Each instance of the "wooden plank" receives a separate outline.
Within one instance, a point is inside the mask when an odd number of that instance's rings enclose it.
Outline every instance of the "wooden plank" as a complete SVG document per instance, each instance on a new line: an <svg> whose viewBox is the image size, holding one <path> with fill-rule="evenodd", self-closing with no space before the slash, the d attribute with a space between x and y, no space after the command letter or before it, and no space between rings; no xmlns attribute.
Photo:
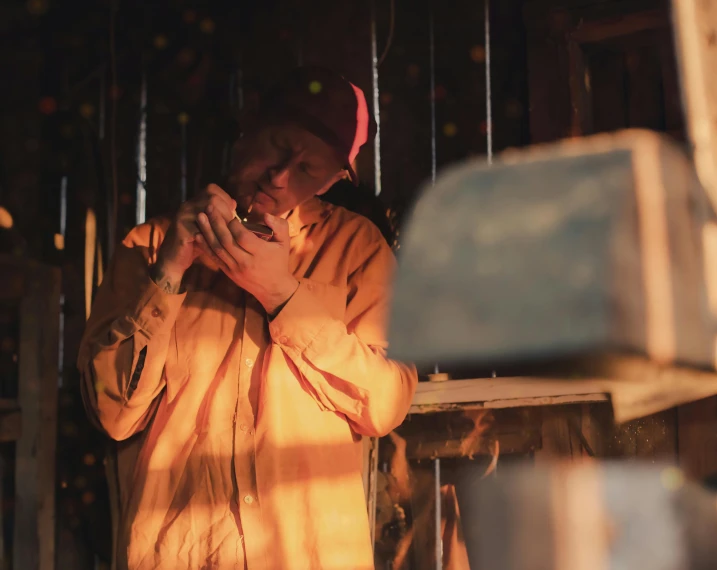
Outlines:
<svg viewBox="0 0 717 570"><path fill-rule="evenodd" d="M541 445L535 452L534 457L537 465L553 462L558 459L575 458L587 454L580 437L580 408L576 406L559 406L552 408L545 408L541 410Z"/></svg>
<svg viewBox="0 0 717 570"><path fill-rule="evenodd" d="M59 269L29 265L26 290L21 303L21 321L19 359L19 403L22 410L22 436L16 444L16 473L14 543L13 553L15 568L34 570L50 570L54 569L55 545L55 464L57 415L60 276Z"/></svg>
<svg viewBox="0 0 717 570"><path fill-rule="evenodd" d="M563 378L513 377L509 378L494 378L451 380L443 382L420 382L417 387L410 413L424 413L428 411L438 411L435 406L470 403L482 403L481 407L491 408L548 405L554 403L563 403L607 400L607 393L605 389L605 379L572 380Z"/></svg>
<svg viewBox="0 0 717 570"><path fill-rule="evenodd" d="M669 19L665 10L650 10L631 13L624 13L619 17L611 19L603 19L595 21L581 21L570 34L570 40L581 44L602 42L647 31L668 28L670 24Z"/></svg>
<svg viewBox="0 0 717 570"><path fill-rule="evenodd" d="M717 66L717 4L698 0L672 0L673 27L675 34L675 44L683 103L685 109L687 128L691 144L694 150L694 159L699 177L715 209L717 209L717 77L714 72Z"/></svg>
<svg viewBox="0 0 717 570"><path fill-rule="evenodd" d="M536 408L496 410L490 412L478 410L465 410L410 416L396 431L406 442L406 457L410 460L426 460L493 455L496 441L501 454L529 454L540 447L540 410Z"/></svg>
<svg viewBox="0 0 717 570"><path fill-rule="evenodd" d="M609 423L624 423L634 419L649 416L676 406L717 394L717 374L688 367L662 366L648 359L632 356L603 354L595 358L578 360L564 365L563 376L487 378L452 380L441 382L419 382L410 413L423 414L454 410L489 409L603 402L610 400L613 406ZM558 372L562 365L555 365L554 372Z"/></svg>
<svg viewBox="0 0 717 570"><path fill-rule="evenodd" d="M363 480L369 518L370 536L375 537L376 514L377 500L378 452L379 440L376 438L363 437Z"/></svg>
<svg viewBox="0 0 717 570"><path fill-rule="evenodd" d="M20 439L22 432L22 420L20 408L16 408L11 410L4 410L0 411L0 442L7 442L16 441Z"/></svg>
<svg viewBox="0 0 717 570"><path fill-rule="evenodd" d="M679 462L680 466L690 478L700 479L717 474L717 397L710 397L678 407L678 418Z"/></svg>
<svg viewBox="0 0 717 570"><path fill-rule="evenodd" d="M713 316L701 305L705 295L700 222L706 207L688 157L667 138L651 132L631 131L585 138L506 154L490 167L482 161L470 161L444 172L434 186L426 186L404 231L389 331L391 357L419 363L466 361L488 366L510 361L559 358L564 355L617 349L635 351L665 365L677 362L714 369Z"/></svg>
<svg viewBox="0 0 717 570"><path fill-rule="evenodd" d="M568 56L566 43L556 41L549 33L546 25L526 16L524 19L527 31L527 56L529 103L530 111L529 115L531 140L534 144L548 142L570 136L571 123Z"/></svg>
<svg viewBox="0 0 717 570"><path fill-rule="evenodd" d="M25 289L25 267L18 258L5 255L0 255L0 265L3 269L2 279L0 279L0 301L17 301L22 297Z"/></svg>

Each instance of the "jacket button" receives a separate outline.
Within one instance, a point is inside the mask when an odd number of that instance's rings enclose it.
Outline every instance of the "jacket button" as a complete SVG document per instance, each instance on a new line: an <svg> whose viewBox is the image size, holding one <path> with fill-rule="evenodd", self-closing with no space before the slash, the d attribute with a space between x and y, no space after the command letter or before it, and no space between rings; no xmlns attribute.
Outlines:
<svg viewBox="0 0 717 570"><path fill-rule="evenodd" d="M285 336L283 336L279 338L279 343L283 345L288 345L288 338Z"/></svg>
<svg viewBox="0 0 717 570"><path fill-rule="evenodd" d="M248 495L244 497L244 502L247 504L252 504L254 499L253 498L251 495Z"/></svg>
<svg viewBox="0 0 717 570"><path fill-rule="evenodd" d="M152 311L151 314L152 317L156 318L160 316L161 314L161 313L160 309L155 307Z"/></svg>
<svg viewBox="0 0 717 570"><path fill-rule="evenodd" d="M254 362L252 359L248 358L245 360L245 364L248 368L252 368L254 364Z"/></svg>

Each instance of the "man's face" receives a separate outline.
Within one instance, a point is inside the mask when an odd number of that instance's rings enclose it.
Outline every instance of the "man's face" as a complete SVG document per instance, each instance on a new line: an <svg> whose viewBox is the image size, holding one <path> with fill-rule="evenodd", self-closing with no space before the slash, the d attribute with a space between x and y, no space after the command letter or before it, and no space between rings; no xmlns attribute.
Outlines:
<svg viewBox="0 0 717 570"><path fill-rule="evenodd" d="M322 140L298 126L291 124L264 125L242 138L235 146L232 169L230 174L228 192L237 200L239 208L246 212L251 205L252 214L269 213L278 216L284 216L298 205L318 194L324 193L343 175L341 162L336 152Z"/></svg>

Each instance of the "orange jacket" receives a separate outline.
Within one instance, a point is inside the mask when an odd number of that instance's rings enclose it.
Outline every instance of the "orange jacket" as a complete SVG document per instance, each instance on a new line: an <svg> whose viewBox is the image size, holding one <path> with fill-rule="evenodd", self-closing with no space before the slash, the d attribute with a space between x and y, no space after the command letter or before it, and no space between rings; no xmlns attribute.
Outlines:
<svg viewBox="0 0 717 570"><path fill-rule="evenodd" d="M299 289L271 323L260 304L233 284L224 274L197 263L185 275L185 294L167 295L147 275L169 222L159 219L135 228L117 251L98 292L77 359L83 379L83 396L88 413L114 440L124 440L117 467L120 518L117 545L118 569L208 569L289 570L350 570L374 568L362 479L362 436L383 436L402 422L409 408L417 381L415 368L386 358L385 323L394 258L378 229L362 217L312 198L289 215L292 272L300 281Z"/></svg>

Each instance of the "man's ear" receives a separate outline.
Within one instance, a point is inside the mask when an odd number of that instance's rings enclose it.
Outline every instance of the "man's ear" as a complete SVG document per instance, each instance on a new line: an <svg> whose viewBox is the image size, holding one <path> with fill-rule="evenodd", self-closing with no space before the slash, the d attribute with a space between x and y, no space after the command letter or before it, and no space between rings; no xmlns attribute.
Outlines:
<svg viewBox="0 0 717 570"><path fill-rule="evenodd" d="M323 188L316 193L317 196L321 196L327 192L338 182L349 177L348 171L344 170L341 170L334 175L326 184Z"/></svg>

